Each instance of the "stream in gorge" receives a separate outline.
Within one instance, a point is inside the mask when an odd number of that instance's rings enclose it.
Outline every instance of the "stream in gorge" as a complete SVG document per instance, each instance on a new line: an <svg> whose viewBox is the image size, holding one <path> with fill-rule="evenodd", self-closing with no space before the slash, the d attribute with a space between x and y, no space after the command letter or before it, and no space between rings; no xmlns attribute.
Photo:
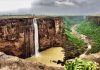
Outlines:
<svg viewBox="0 0 100 70"><path fill-rule="evenodd" d="M71 31L71 33L85 42L83 43L86 43L87 47L86 51L82 54L81 53L80 58L84 58L89 50L92 48L91 41L92 40L89 40L87 36L84 35L77 32L77 28L79 25L80 24L75 24L77 25L73 25L71 28L72 33Z"/></svg>

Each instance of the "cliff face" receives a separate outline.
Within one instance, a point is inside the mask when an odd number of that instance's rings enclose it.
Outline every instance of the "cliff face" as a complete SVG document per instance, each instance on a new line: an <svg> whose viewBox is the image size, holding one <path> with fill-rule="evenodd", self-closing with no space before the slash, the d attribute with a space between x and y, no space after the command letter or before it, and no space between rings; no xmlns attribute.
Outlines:
<svg viewBox="0 0 100 70"><path fill-rule="evenodd" d="M31 55L29 55L32 50L31 51L29 46L31 44L29 43L31 38L30 37L31 33L32 35L32 32L30 32L35 30L31 30L30 25L31 27L32 21L32 19L27 19L21 18L23 19L0 19L0 51L5 52L7 54L16 56L26 58L24 57L28 57ZM33 38L32 40L34 40ZM34 47L34 44L33 45Z"/></svg>
<svg viewBox="0 0 100 70"><path fill-rule="evenodd" d="M87 16L87 20L92 21L97 25L100 26L100 16Z"/></svg>
<svg viewBox="0 0 100 70"><path fill-rule="evenodd" d="M0 50L1 52L5 52L7 54L17 56L23 58L29 57L33 54L34 54L35 49L34 44L34 29L32 25L33 21L33 18L25 18L13 19L15 18L11 19L11 18L9 19L0 19ZM41 18L37 19L38 24L39 40L39 47L40 45L39 50L41 51L46 49L52 47L62 46L62 41L63 31L62 24L63 26L62 19L57 17L58 18L51 17L53 18Z"/></svg>
<svg viewBox="0 0 100 70"><path fill-rule="evenodd" d="M40 51L50 47L58 47L62 46L62 38L63 32L62 34L63 30L62 24L63 25L61 18L43 18L38 20L39 30L39 41L40 47Z"/></svg>

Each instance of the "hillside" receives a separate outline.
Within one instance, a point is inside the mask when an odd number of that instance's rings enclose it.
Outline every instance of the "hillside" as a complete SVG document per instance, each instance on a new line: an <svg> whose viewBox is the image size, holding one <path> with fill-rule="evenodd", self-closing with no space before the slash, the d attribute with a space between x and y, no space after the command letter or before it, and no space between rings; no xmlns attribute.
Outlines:
<svg viewBox="0 0 100 70"><path fill-rule="evenodd" d="M100 50L100 26L96 25L97 24L91 21L83 21L82 24L81 23L77 30L79 32L83 34L89 36L87 37L91 37L89 38L93 40L93 42L92 45L93 43L91 51L92 53L99 52Z"/></svg>

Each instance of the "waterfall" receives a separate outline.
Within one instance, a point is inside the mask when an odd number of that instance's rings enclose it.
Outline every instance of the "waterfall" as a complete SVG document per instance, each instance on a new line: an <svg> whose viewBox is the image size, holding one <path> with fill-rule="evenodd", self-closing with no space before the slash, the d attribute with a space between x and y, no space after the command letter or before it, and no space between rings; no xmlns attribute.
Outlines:
<svg viewBox="0 0 100 70"><path fill-rule="evenodd" d="M34 34L35 32L34 36L35 48L35 56L38 56L39 54L39 47L38 34L38 30L37 19L35 17L33 20L34 30Z"/></svg>

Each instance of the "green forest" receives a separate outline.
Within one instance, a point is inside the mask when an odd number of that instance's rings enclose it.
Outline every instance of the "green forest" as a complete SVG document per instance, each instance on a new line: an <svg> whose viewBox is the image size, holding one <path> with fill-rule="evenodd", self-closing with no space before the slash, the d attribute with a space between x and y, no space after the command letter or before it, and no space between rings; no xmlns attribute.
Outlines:
<svg viewBox="0 0 100 70"><path fill-rule="evenodd" d="M89 37L93 40L92 46L91 53L95 53L100 51L100 47L99 49L100 45L100 26L98 26L95 22L87 20L82 22L81 23L80 25L77 29L77 31L83 34L88 36Z"/></svg>
<svg viewBox="0 0 100 70"><path fill-rule="evenodd" d="M92 53L90 54L97 53L100 51L100 37L99 39L100 35L100 26L98 25L97 24L94 20L91 20L86 17L76 16L78 17L71 16L69 17L63 17L64 25L64 33L68 38L66 42L64 47L65 51L65 60L67 60L67 61L65 65L66 70L77 70L76 68L78 67L76 66L80 64L84 66L79 68L84 68L81 70L98 70L96 69L96 65L93 61L89 61L80 59L79 55L80 56L82 53L83 55L86 50L86 46L87 48L88 44L91 44L91 49L88 50L87 54ZM85 38L90 41L86 43L85 44L84 39L83 41L80 37L79 39L78 36L74 34L71 33L74 32L70 29L76 25L76 30L75 30L79 35L83 35L87 37ZM70 61L68 61L68 59L72 58L72 60L75 56L75 59ZM69 49L71 49L71 50L67 50ZM73 49L70 48L75 48ZM71 55L73 56L70 56Z"/></svg>

